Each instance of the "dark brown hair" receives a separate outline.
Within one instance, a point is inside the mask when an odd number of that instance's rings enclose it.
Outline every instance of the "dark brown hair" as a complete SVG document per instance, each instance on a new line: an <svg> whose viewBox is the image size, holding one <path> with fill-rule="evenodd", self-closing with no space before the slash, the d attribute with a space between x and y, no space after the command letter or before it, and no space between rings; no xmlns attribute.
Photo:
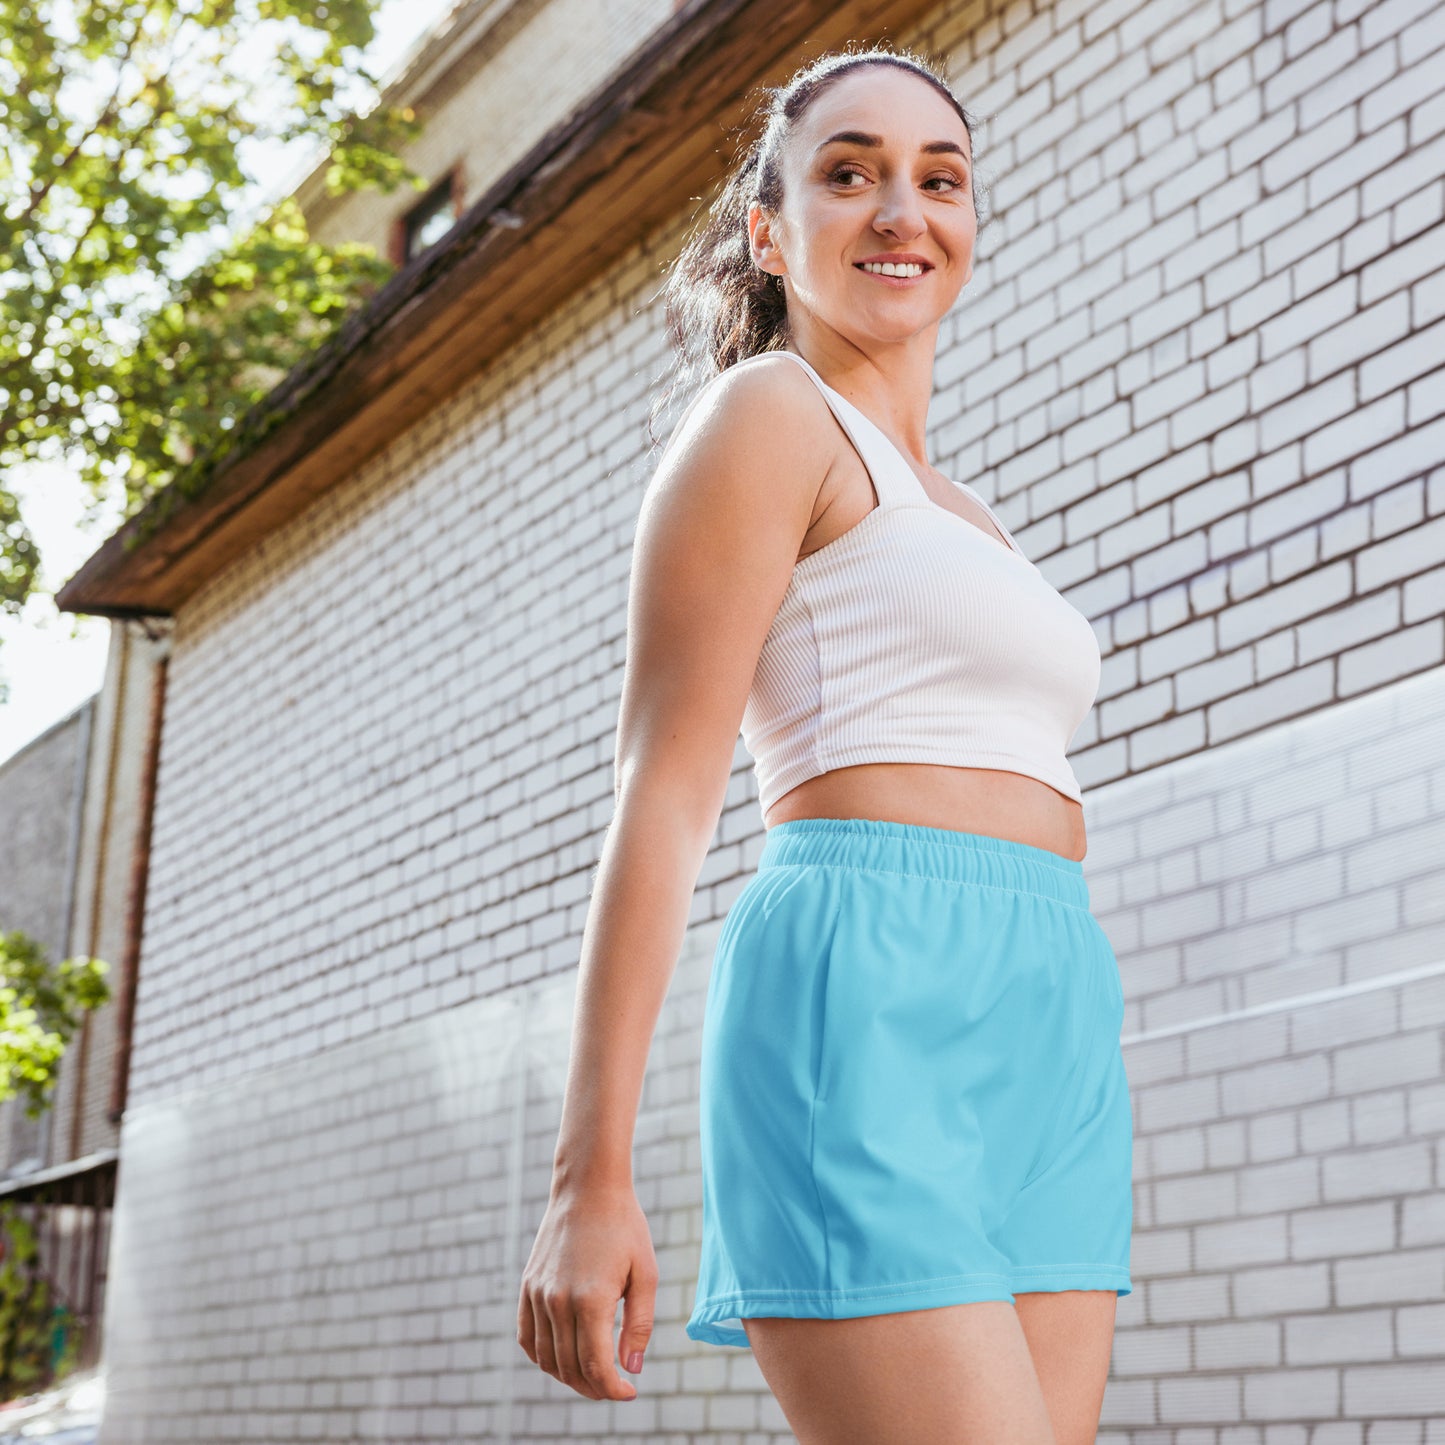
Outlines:
<svg viewBox="0 0 1445 1445"><path fill-rule="evenodd" d="M747 220L749 207L754 201L776 215L783 199L780 157L795 124L818 96L845 74L866 65L890 65L918 76L936 88L955 109L968 131L972 152L976 124L933 63L914 52L876 46L865 50L828 52L795 73L783 87L762 87L760 134L745 147L714 201L671 267L663 289L665 324L676 355L669 386L656 397L647 421L653 446L660 444L652 426L680 386L690 391L743 359L783 346L787 338L787 310L781 277L760 270L752 260ZM976 173L971 166L974 212L980 213L981 193Z"/></svg>

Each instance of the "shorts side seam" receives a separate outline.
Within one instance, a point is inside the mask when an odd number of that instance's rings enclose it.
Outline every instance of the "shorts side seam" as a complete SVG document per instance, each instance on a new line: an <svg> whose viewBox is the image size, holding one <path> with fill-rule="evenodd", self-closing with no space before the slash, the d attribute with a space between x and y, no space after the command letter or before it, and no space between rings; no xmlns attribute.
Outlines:
<svg viewBox="0 0 1445 1445"><path fill-rule="evenodd" d="M815 1160L817 1109L819 1091L824 1063L823 1047L826 1041L826 1014L827 988L836 936L843 905L842 890L838 888L832 912L823 975L822 1008L818 1026L819 1038L818 1072L812 1081L812 1097L809 1103L808 1126L808 1174L813 1183L823 1238L824 1278L831 1282L831 1246L826 1205L818 1183Z"/></svg>

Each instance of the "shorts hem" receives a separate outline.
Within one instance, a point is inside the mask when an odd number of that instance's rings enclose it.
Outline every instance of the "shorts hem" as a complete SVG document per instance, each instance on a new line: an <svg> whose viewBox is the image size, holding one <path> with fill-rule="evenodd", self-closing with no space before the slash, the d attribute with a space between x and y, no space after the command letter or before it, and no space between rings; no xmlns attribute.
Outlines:
<svg viewBox="0 0 1445 1445"><path fill-rule="evenodd" d="M1073 1289L1097 1289L1114 1288L1117 1296L1132 1293L1132 1283L1128 1268L1115 1265L1080 1263L1065 1265L1018 1266L1009 1273L1014 1293L1063 1291Z"/></svg>
<svg viewBox="0 0 1445 1445"><path fill-rule="evenodd" d="M1006 1274L989 1272L958 1275L908 1284L872 1286L840 1290L756 1289L711 1297L699 1303L685 1327L688 1337L702 1342L748 1347L750 1343L744 1330L721 1327L718 1321L746 1316L784 1316L794 1318L847 1318L892 1312L897 1309L923 1308L992 1299L1013 1300Z"/></svg>
<svg viewBox="0 0 1445 1445"><path fill-rule="evenodd" d="M751 1344L744 1330L724 1327L720 1321L744 1317L783 1316L794 1318L851 1318L988 1300L1013 1301L1016 1293L1113 1288L1119 1296L1133 1290L1127 1267L1080 1263L1015 1267L1006 1273L973 1273L908 1284L863 1287L847 1290L756 1289L715 1296L699 1302L685 1326L687 1337L699 1342L748 1348Z"/></svg>

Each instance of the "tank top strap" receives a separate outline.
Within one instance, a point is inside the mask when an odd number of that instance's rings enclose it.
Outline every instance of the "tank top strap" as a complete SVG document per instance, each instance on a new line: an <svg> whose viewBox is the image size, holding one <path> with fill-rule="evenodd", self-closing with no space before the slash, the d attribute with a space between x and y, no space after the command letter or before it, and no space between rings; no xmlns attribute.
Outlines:
<svg viewBox="0 0 1445 1445"><path fill-rule="evenodd" d="M886 434L857 407L825 383L813 367L798 353L780 348L781 354L789 356L801 366L814 381L863 460L878 494L880 507L916 504L921 500L932 504L918 477Z"/></svg>

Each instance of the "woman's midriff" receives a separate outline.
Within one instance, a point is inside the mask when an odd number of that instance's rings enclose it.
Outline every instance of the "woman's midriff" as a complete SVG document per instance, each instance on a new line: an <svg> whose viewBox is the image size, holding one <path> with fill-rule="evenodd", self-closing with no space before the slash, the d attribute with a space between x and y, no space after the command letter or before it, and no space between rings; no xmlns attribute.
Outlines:
<svg viewBox="0 0 1445 1445"><path fill-rule="evenodd" d="M763 816L766 828L791 819L808 817L863 818L971 832L1020 842L1081 861L1086 852L1083 806L1040 780L1018 773L995 769L887 762L862 764L836 769L805 781L775 801Z"/></svg>

